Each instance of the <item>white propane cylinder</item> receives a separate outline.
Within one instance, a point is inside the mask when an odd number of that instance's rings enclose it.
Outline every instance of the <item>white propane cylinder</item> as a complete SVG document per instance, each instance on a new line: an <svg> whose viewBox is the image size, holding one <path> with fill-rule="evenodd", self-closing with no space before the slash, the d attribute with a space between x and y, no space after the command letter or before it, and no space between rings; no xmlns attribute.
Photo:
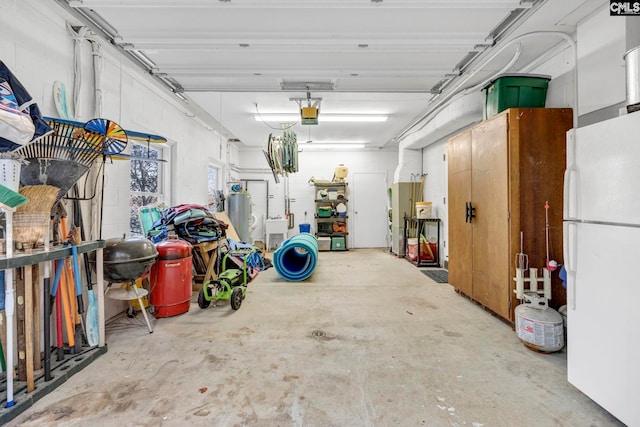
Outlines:
<svg viewBox="0 0 640 427"><path fill-rule="evenodd" d="M533 350L546 353L556 352L561 350L564 346L564 332L562 316L555 310L551 308L541 309L536 309L532 308L527 304L519 304L515 310L515 327L518 338L522 341L524 345Z"/></svg>

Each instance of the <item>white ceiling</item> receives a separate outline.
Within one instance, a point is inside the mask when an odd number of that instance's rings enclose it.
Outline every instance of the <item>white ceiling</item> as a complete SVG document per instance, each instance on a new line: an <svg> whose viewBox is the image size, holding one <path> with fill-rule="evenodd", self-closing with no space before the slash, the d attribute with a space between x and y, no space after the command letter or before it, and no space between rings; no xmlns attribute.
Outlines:
<svg viewBox="0 0 640 427"><path fill-rule="evenodd" d="M187 97L193 108L200 108L223 126L227 138L239 139L244 146L265 146L269 133L280 133L281 124L257 122L253 118L257 108L261 114L281 112L298 113L299 104L289 98L321 98L319 115L334 113L369 113L390 115L385 123L324 123L314 126L294 125L299 141L361 141L372 147L395 146L398 135L433 106L434 94L441 90L445 94L470 72L479 71L461 87L469 87L481 82L509 61L516 48L506 49L490 63L482 63L509 38L533 30L561 31L572 35L577 21L606 3L600 0L231 0L55 0L72 10L94 29L110 33L116 45L134 56L143 55L152 61L151 73ZM511 71L518 71L562 42L560 38L547 36L524 40L522 53ZM310 83L310 90L283 91L282 82ZM509 16L522 16L514 25L501 29ZM314 89L317 82L332 85L332 90ZM464 62L475 54L475 62Z"/></svg>

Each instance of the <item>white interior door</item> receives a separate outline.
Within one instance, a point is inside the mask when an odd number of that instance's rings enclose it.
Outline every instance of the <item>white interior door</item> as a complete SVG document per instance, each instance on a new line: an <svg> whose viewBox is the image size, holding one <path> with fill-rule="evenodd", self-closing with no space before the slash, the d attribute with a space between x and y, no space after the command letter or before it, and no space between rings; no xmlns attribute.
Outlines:
<svg viewBox="0 0 640 427"><path fill-rule="evenodd" d="M355 172L353 176L349 197L352 218L349 229L351 238L351 248L371 248L387 246L387 229L388 225L387 210L387 187L386 176L384 172L361 173Z"/></svg>

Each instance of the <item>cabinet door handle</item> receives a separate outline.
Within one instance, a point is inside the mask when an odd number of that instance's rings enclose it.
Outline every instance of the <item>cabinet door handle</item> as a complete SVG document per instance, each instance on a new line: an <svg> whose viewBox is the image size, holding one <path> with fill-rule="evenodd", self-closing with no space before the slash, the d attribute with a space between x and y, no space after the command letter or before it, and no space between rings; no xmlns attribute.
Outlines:
<svg viewBox="0 0 640 427"><path fill-rule="evenodd" d="M465 223L468 223L469 221L469 217L470 211L469 202L465 202Z"/></svg>
<svg viewBox="0 0 640 427"><path fill-rule="evenodd" d="M475 213L476 208L472 206L472 204L473 203L469 202L469 223L472 223L473 219L476 216Z"/></svg>

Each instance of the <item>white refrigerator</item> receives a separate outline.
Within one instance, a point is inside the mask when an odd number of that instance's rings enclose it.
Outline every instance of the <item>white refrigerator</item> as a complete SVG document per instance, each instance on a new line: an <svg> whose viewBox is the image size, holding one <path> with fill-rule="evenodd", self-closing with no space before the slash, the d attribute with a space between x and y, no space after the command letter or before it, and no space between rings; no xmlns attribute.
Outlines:
<svg viewBox="0 0 640 427"><path fill-rule="evenodd" d="M628 426L640 426L640 111L570 131L567 136L567 167L565 175L564 214L564 260L567 273L567 339L568 381Z"/></svg>

